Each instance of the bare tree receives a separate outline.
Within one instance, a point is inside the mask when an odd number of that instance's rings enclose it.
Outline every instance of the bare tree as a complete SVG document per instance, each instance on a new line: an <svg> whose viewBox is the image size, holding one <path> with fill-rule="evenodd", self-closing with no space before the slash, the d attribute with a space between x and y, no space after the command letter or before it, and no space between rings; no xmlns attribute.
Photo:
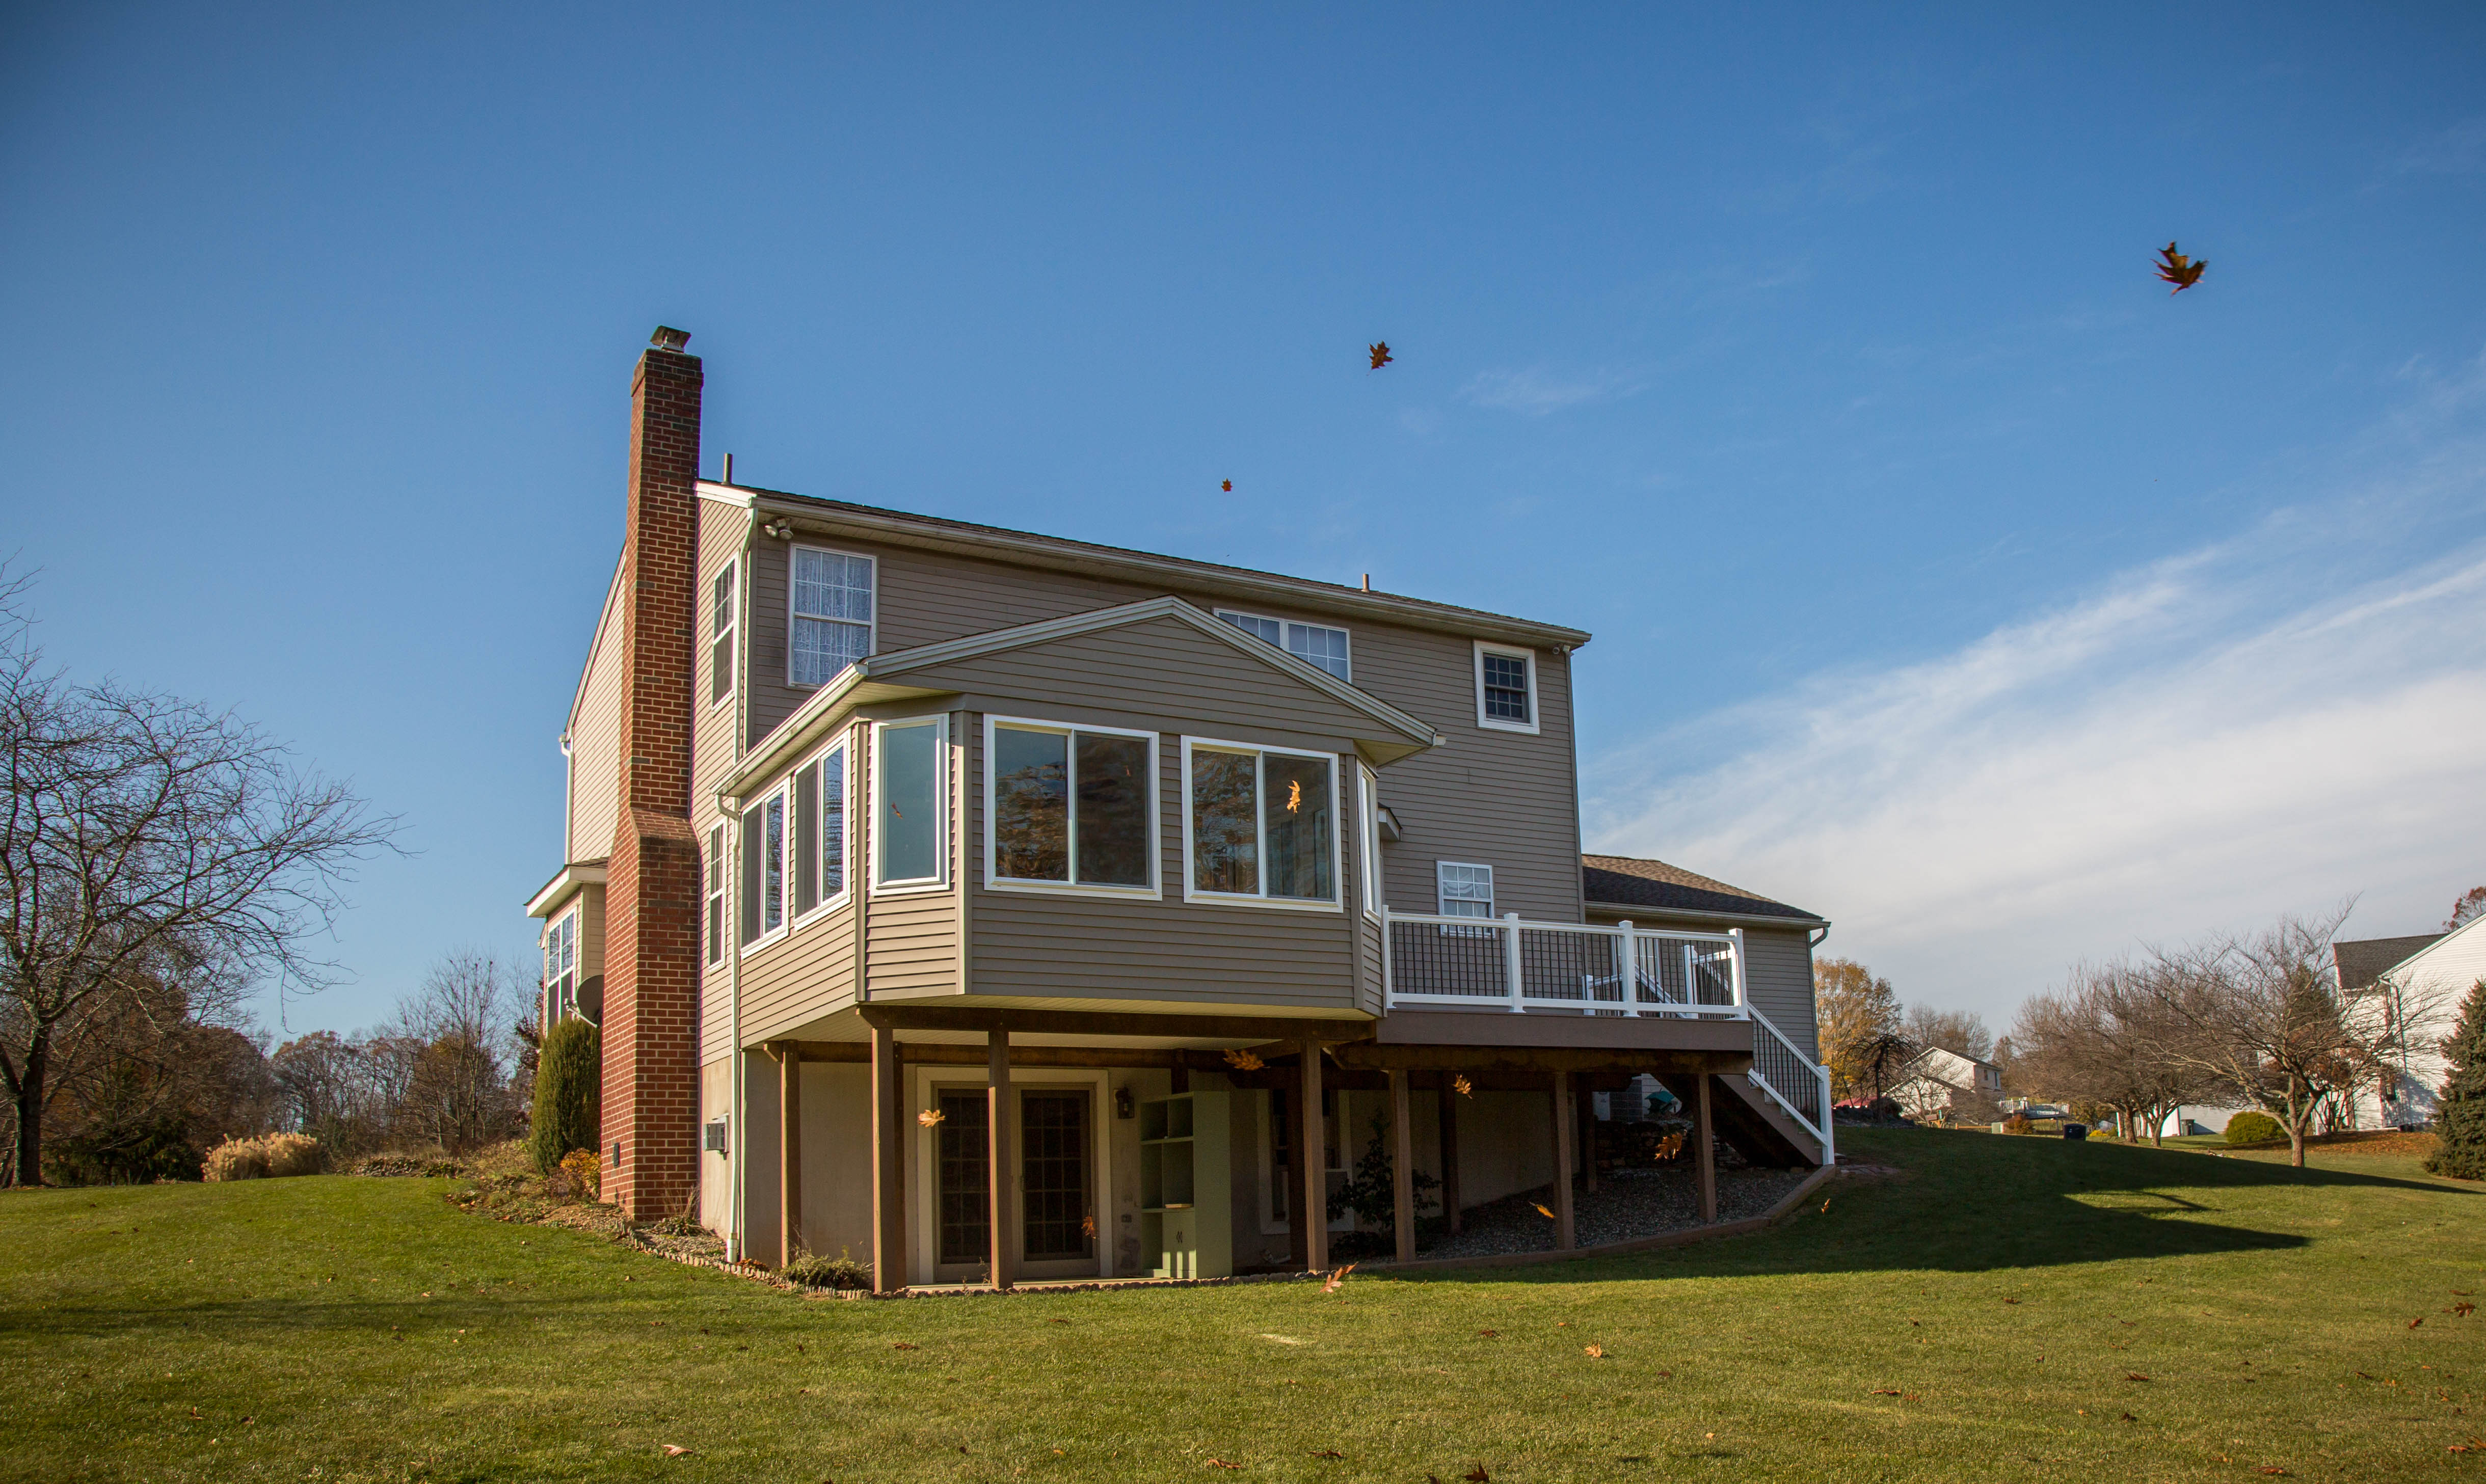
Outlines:
<svg viewBox="0 0 2486 1484"><path fill-rule="evenodd" d="M2160 1053L2251 1098L2277 1116L2289 1133L2292 1165L2303 1167L2305 1140L2321 1112L2387 1064L2393 1035L2343 1003L2330 946L2348 910L2344 907L2322 919L2287 917L2251 938L2227 938L2187 950L2152 952L2152 972L2141 979L2163 1013Z"/></svg>
<svg viewBox="0 0 2486 1484"><path fill-rule="evenodd" d="M110 682L77 687L44 667L18 606L26 585L0 580L0 761L11 786L0 815L0 1076L15 1111L15 1181L41 1183L42 1121L56 1058L103 1028L130 1017L168 1030L175 1014L208 1026L238 1021L248 988L270 971L310 988L325 983L333 968L307 955L304 942L329 925L353 863L388 843L395 821L374 816L345 785L297 768L283 747L228 714Z"/></svg>
<svg viewBox="0 0 2486 1484"><path fill-rule="evenodd" d="M512 1082L520 1048L511 1031L520 995L515 976L489 954L469 948L453 951L432 966L419 991L401 1003L399 1016L384 1039L406 1048L409 1056L402 1116L408 1130L455 1154L511 1136L524 1106Z"/></svg>
<svg viewBox="0 0 2486 1484"><path fill-rule="evenodd" d="M2130 1131L2148 1126L2152 1143L2163 1143L2164 1123L2177 1107L2203 1094L2217 1081L2192 1058L2175 1056L2171 1050L2189 1031L2185 1024L2173 1018L2148 982L2158 966L2120 963L2075 968L2070 983L2059 993L2036 996L2023 1005L2012 1038L2018 1074L2063 1102L2095 1105L2113 1112Z"/></svg>
<svg viewBox="0 0 2486 1484"><path fill-rule="evenodd" d="M1899 1033L1920 1048L1938 1048L1980 1061L1992 1061L1995 1040L1979 1016L1970 1011L1944 1010L1920 1003L1908 1006L1899 1028Z"/></svg>

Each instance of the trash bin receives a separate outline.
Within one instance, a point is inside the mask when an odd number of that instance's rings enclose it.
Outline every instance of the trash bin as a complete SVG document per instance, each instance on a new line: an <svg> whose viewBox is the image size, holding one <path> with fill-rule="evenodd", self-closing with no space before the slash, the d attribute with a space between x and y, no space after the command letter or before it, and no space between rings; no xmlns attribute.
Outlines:
<svg viewBox="0 0 2486 1484"><path fill-rule="evenodd" d="M2086 1125L2078 1123L2066 1122L2062 1127L2062 1137L2068 1140L2085 1140L2089 1131Z"/></svg>

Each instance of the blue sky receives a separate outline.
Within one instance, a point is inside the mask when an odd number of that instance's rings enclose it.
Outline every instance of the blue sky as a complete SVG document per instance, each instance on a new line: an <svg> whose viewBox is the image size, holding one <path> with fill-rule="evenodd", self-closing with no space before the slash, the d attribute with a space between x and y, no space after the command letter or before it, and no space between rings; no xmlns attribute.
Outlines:
<svg viewBox="0 0 2486 1484"><path fill-rule="evenodd" d="M0 295L14 344L0 364L0 548L40 568L41 639L59 662L236 707L403 818L409 856L368 867L332 948L353 981L284 1011L285 1029L370 1024L450 946L529 951L517 904L556 864L560 727L620 535L628 366L657 321L688 327L708 370L706 446L753 482L1377 587L1584 625L1582 756L1592 845L1662 856L1817 909L1906 995L2001 1019L2074 959L2362 896L2351 932L2422 931L2486 865L2486 14L2472 8L2093 7L2047 23L2013 9L1526 12L1472 10L691 10L578 8L16 8L0 26ZM2147 262L2170 236L2211 263L2200 288L2170 298Z"/></svg>

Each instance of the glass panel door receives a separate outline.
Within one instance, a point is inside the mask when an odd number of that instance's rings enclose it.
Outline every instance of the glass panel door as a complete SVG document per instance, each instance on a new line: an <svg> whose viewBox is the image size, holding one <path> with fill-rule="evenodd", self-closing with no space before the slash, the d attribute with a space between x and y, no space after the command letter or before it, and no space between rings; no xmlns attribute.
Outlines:
<svg viewBox="0 0 2486 1484"><path fill-rule="evenodd" d="M937 1200L936 1260L939 1264L986 1266L990 1259L987 1096L982 1090L938 1091L936 1105L943 1117L936 1127Z"/></svg>
<svg viewBox="0 0 2486 1484"><path fill-rule="evenodd" d="M1094 1224L1090 1197L1090 1090L1081 1088L1073 1090L1026 1090L1021 1100L1022 1188L1024 1195L1023 1259L1029 1263L1095 1260Z"/></svg>

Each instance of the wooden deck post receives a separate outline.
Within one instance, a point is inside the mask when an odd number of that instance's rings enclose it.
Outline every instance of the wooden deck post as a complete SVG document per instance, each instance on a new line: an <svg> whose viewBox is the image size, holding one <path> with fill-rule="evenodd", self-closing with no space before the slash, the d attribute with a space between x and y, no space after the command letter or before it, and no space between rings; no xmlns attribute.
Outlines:
<svg viewBox="0 0 2486 1484"><path fill-rule="evenodd" d="M1711 1077L1704 1072L1697 1075L1696 1116L1694 1134L1696 1148L1699 1222L1703 1224L1714 1223L1718 1219L1718 1205L1712 1114Z"/></svg>
<svg viewBox="0 0 2486 1484"><path fill-rule="evenodd" d="M1442 1195L1449 1236L1456 1236L1462 1231L1461 1197L1456 1133L1456 1108L1458 1099L1454 1085L1455 1073L1441 1073L1439 1092L1438 1131L1442 1174Z"/></svg>
<svg viewBox="0 0 2486 1484"><path fill-rule="evenodd" d="M790 1265L803 1250L802 1222L800 1091L801 1056L798 1046L783 1042L774 1048L779 1069L781 1122L780 1145L781 1170L780 1262Z"/></svg>
<svg viewBox="0 0 2486 1484"><path fill-rule="evenodd" d="M1290 1069L1284 1072L1280 1086L1272 1095L1281 1101L1280 1111L1293 1110L1285 1114L1294 1124L1289 1154L1291 1163L1288 1172L1294 1188L1288 1193L1289 1227L1289 1259L1292 1264L1309 1269L1307 1249L1308 1225L1304 1209L1302 1172L1305 1158L1306 1140L1302 1118L1301 1073Z"/></svg>
<svg viewBox="0 0 2486 1484"><path fill-rule="evenodd" d="M876 1292L895 1293L907 1287L902 1194L904 1117L902 1079L894 1031L885 1027L873 1027L871 1049L872 1109L872 1231L873 1285Z"/></svg>
<svg viewBox="0 0 2486 1484"><path fill-rule="evenodd" d="M1555 1138L1555 1201L1557 1249L1569 1250L1576 1246L1572 1177L1575 1128L1570 1073L1558 1069L1553 1078L1553 1118Z"/></svg>
<svg viewBox="0 0 2486 1484"><path fill-rule="evenodd" d="M988 1111L988 1194L989 1280L997 1290L1009 1288L1013 1276L1012 1249L1015 1138L1013 1113L1015 1108L1009 1070L1009 1031L1003 1030L987 1031Z"/></svg>
<svg viewBox="0 0 2486 1484"><path fill-rule="evenodd" d="M1393 1140L1393 1204L1396 1261L1412 1261L1416 1254L1416 1219L1414 1190L1414 1150L1408 1071L1393 1068L1387 1072L1392 1111Z"/></svg>
<svg viewBox="0 0 2486 1484"><path fill-rule="evenodd" d="M1304 1235L1305 1259L1308 1271L1322 1272L1329 1267L1326 1204L1326 1174L1323 1139L1321 1045L1315 1040L1299 1041L1301 1065L1300 1080L1301 1195L1299 1216Z"/></svg>
<svg viewBox="0 0 2486 1484"><path fill-rule="evenodd" d="M1597 1120L1595 1115L1593 1091L1583 1090L1578 1097L1582 1153L1583 1190L1593 1195L1599 1190L1597 1165L1598 1143Z"/></svg>

